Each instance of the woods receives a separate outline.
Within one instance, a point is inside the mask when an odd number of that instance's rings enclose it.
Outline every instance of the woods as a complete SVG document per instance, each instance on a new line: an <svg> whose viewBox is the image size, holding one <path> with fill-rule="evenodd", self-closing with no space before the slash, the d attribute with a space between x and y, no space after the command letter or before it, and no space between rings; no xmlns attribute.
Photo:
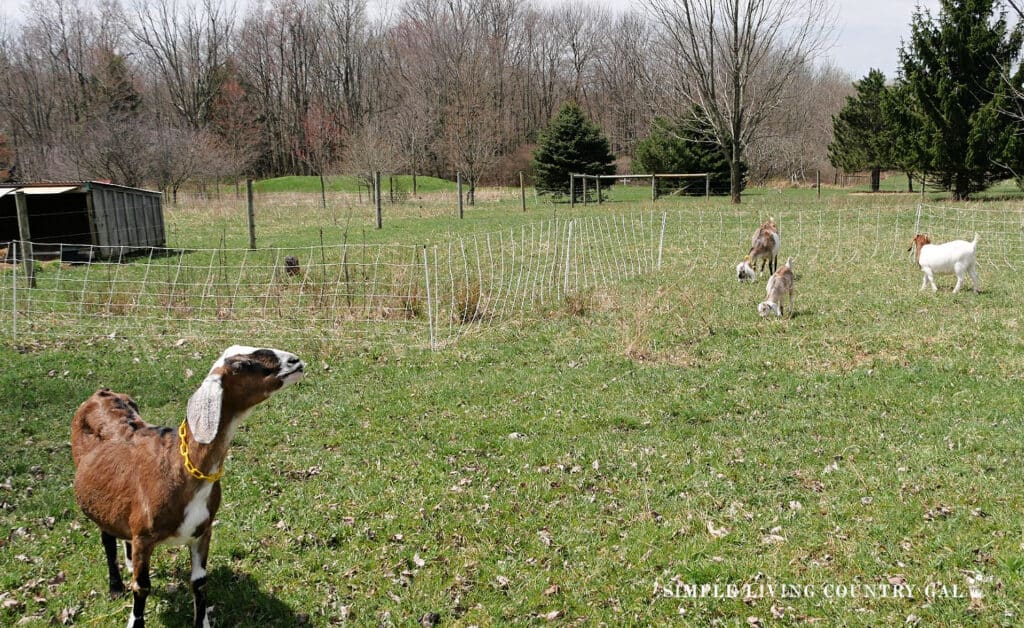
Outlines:
<svg viewBox="0 0 1024 628"><path fill-rule="evenodd" d="M512 182L521 170L529 171L538 136L565 102L574 101L601 128L624 172L638 142L648 134L653 117L673 107L665 79L672 66L658 48L657 23L640 8L621 13L575 1L556 5L516 0L406 0L383 12L360 0L285 0L234 7L213 0L161 0L120 4L43 0L33 4L20 22L0 29L0 130L13 154L14 176L25 179L109 178L117 183L154 186L173 194L185 183L295 174L363 173L378 170L451 177L460 170L471 190L479 183ZM828 122L838 100L849 91L850 78L809 55L791 67L791 109L763 112L765 133L751 139L747 157L751 177L801 176L827 166ZM796 156L782 167L773 157L783 153Z"/></svg>
<svg viewBox="0 0 1024 628"><path fill-rule="evenodd" d="M834 15L828 0L760 0L742 5L722 0L650 0L629 10L614 10L576 0L554 4L528 0L402 0L385 8L360 0L285 0L237 5L214 0L133 0L125 4L79 0L41 0L28 7L22 20L0 26L0 171L17 180L99 179L158 188L174 199L181 187L285 175L369 174L378 171L464 178L470 203L479 184L517 183L519 171L534 179L534 156L541 136L565 103L575 103L608 140L617 172L630 172L640 142L648 138L658 117L704 130L700 141L723 155L734 203L744 187L779 178L797 184L814 180L816 171L871 169L873 190L884 167L925 175L961 199L996 180L1020 173L1021 75L1019 69L1020 29L993 0L944 0L940 14L916 13L901 55L901 71L886 86L879 75L858 82L826 61ZM840 113L850 95L868 111Z"/></svg>

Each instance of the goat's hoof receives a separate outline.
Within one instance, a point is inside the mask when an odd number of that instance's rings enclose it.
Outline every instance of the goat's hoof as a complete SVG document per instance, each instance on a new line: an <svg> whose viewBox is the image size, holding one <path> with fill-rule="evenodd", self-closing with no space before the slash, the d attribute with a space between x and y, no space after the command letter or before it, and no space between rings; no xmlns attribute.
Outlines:
<svg viewBox="0 0 1024 628"><path fill-rule="evenodd" d="M124 587L123 583L118 583L114 584L109 584L109 595L112 600L116 600L116 599L124 596L126 592L126 588Z"/></svg>

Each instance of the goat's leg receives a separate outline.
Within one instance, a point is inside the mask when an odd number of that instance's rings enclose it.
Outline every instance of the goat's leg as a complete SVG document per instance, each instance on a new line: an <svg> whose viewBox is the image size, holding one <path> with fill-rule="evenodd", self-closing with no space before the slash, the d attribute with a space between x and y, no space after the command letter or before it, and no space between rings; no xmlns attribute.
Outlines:
<svg viewBox="0 0 1024 628"><path fill-rule="evenodd" d="M117 552L117 540L114 536L102 531L101 532L101 540L104 548L108 570L108 574L109 594L112 599L123 595L125 590L118 561Z"/></svg>
<svg viewBox="0 0 1024 628"><path fill-rule="evenodd" d="M957 276L957 280L954 287L952 292L955 293L953 294L958 293L962 285L963 281L963 275L959 274Z"/></svg>
<svg viewBox="0 0 1024 628"><path fill-rule="evenodd" d="M132 547L131 542L126 540L124 543L124 552L126 568L129 574L133 573L132 556Z"/></svg>
<svg viewBox="0 0 1024 628"><path fill-rule="evenodd" d="M979 282L976 267L972 265L969 270L970 275L972 282L972 288L974 293L977 294L979 293Z"/></svg>
<svg viewBox="0 0 1024 628"><path fill-rule="evenodd" d="M192 573L191 571L190 585L194 599L194 628L209 628L211 624L209 614L212 607L208 606L205 592L207 581L207 572L206 568L212 529L210 528L190 546Z"/></svg>
<svg viewBox="0 0 1024 628"><path fill-rule="evenodd" d="M144 628L145 624L144 615L145 604L151 588L149 569L151 556L154 546L153 542L136 537L133 542L132 560L133 564L132 585L133 602L132 613L127 624L128 628Z"/></svg>

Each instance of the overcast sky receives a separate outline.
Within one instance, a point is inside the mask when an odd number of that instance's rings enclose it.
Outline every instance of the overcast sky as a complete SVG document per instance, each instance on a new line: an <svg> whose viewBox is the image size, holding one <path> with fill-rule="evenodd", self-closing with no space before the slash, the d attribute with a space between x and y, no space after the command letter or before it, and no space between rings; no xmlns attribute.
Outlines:
<svg viewBox="0 0 1024 628"><path fill-rule="evenodd" d="M898 60L898 50L902 40L908 36L911 17L917 5L930 9L934 17L938 14L939 0L834 0L839 22L835 26L835 45L828 53L836 67L848 71L853 79L860 79L872 68L881 69L889 80L895 77ZM0 0L0 14L17 21L31 0ZM639 6L641 2L634 0L581 0L585 2L601 3L614 7ZM85 5L91 0L81 0ZM558 0L546 0L551 4Z"/></svg>

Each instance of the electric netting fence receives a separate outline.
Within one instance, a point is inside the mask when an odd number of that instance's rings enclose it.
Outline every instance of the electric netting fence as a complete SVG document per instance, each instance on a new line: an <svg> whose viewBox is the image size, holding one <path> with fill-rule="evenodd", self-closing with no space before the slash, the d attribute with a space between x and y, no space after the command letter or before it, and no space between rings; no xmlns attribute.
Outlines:
<svg viewBox="0 0 1024 628"><path fill-rule="evenodd" d="M706 284L709 290L723 288L707 283L719 272L723 281L749 248L751 236L761 221L772 215L783 239L779 263L792 256L801 272L840 272L868 261L910 268L909 242L915 233L926 233L936 242L980 236L978 261L984 266L1014 268L1024 253L1024 210L973 206L900 208L882 204L869 207L814 207L767 209L695 207L667 212L621 212L535 222L500 231L459 236L426 245L364 244L257 249L153 249L141 256L106 259L75 246L77 257L86 263L35 260L31 288L24 257L33 247L11 242L0 266L0 312L5 323L2 333L18 340L144 334L148 336L193 335L228 339L289 336L319 336L343 343L382 338L384 342L438 348L487 324L531 319L567 305L568 300L659 269L673 280Z"/></svg>
<svg viewBox="0 0 1024 628"><path fill-rule="evenodd" d="M216 337L331 334L354 341L386 334L437 348L483 323L530 317L547 304L557 304L568 295L656 269L665 214L635 213L542 221L499 232L467 235L436 245L363 244L259 249L150 249L145 256L104 259L75 247L76 255L92 261L78 264L33 260L31 288L25 256L36 248L21 242L11 242L0 278L0 312L5 313L9 331L15 339L37 337L83 337L116 334L201 334Z"/></svg>
<svg viewBox="0 0 1024 628"><path fill-rule="evenodd" d="M927 235L935 244L957 239L971 241L977 233L979 237L977 260L979 264L1014 269L1024 260L1024 208L1010 209L994 209L969 205L955 207L921 204L917 210L914 232Z"/></svg>

